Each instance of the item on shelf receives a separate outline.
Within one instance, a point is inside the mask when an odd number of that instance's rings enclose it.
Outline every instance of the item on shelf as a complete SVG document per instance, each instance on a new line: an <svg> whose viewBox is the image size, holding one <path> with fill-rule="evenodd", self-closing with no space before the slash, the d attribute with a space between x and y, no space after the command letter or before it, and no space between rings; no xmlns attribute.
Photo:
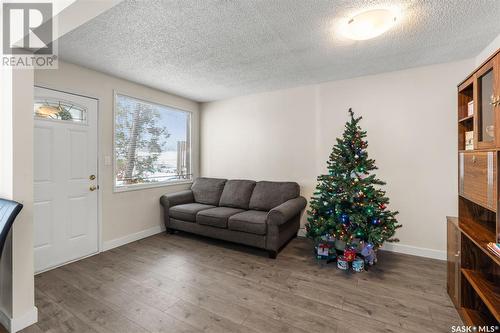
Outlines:
<svg viewBox="0 0 500 333"><path fill-rule="evenodd" d="M500 257L500 243L495 243L491 242L487 244L488 251L489 250L499 257Z"/></svg>
<svg viewBox="0 0 500 333"><path fill-rule="evenodd" d="M494 138L494 125L491 125L487 126L485 130L488 136L491 136L489 137Z"/></svg>
<svg viewBox="0 0 500 333"><path fill-rule="evenodd" d="M465 150L472 150L474 149L473 142L474 132L472 131L469 131L465 132Z"/></svg>
<svg viewBox="0 0 500 333"><path fill-rule="evenodd" d="M349 108L349 118L345 125L345 130L333 148L327 163L328 170L325 174L318 176L318 184L310 203L308 221L306 225L307 237L311 239L317 244L322 243L321 239L326 233L335 239L335 247L339 253L345 252L343 258L337 260L353 261L357 253L370 242L370 248L367 252L368 262L372 265L376 260L376 249L380 248L385 242L399 241L394 237L397 229L401 227L396 218L398 212L388 209L389 200L385 192L381 188L385 183L378 179L374 173L376 169L375 161L368 156L367 148L366 131L362 130L360 123L362 117L355 117L353 111Z"/></svg>
<svg viewBox="0 0 500 333"><path fill-rule="evenodd" d="M349 266L349 262L343 257L345 256L339 256L337 260L337 267L342 270L348 270Z"/></svg>
<svg viewBox="0 0 500 333"><path fill-rule="evenodd" d="M364 269L364 260L360 258L356 258L353 262L352 265L352 269L356 272L362 272Z"/></svg>
<svg viewBox="0 0 500 333"><path fill-rule="evenodd" d="M469 103L468 101L467 108L467 112L468 110L467 115L469 116L473 116L474 112L474 101L470 101Z"/></svg>

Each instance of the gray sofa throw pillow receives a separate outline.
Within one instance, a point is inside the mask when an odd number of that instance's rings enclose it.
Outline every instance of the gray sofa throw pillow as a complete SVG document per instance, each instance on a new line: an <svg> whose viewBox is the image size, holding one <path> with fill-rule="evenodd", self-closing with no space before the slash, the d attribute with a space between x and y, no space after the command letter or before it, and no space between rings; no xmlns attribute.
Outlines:
<svg viewBox="0 0 500 333"><path fill-rule="evenodd" d="M253 190L257 182L250 180L228 180L225 185L221 196L219 205L221 206L237 208L248 209L249 207L250 198L252 195Z"/></svg>

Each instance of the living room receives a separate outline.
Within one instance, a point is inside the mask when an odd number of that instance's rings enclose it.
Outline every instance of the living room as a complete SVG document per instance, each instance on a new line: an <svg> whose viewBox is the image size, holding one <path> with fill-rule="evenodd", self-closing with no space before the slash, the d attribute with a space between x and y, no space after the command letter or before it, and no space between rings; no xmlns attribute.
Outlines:
<svg viewBox="0 0 500 333"><path fill-rule="evenodd" d="M500 110L500 3L496 1L216 1L88 1L34 2L2 1L3 24L19 42L4 45L0 121L0 219L3 225L0 282L0 322L8 332L241 332L419 332L500 331L499 251L500 220L497 216L497 176ZM29 22L28 29L16 36L16 22ZM31 46L36 36L44 46ZM28 59L36 59L36 66L25 65Z"/></svg>

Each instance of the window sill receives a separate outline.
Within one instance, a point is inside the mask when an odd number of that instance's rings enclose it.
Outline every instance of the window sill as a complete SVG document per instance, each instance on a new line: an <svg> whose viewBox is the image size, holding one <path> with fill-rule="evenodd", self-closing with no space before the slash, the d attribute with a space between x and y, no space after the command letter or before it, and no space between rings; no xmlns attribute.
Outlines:
<svg viewBox="0 0 500 333"><path fill-rule="evenodd" d="M190 179L192 180L182 180L166 182L150 184L141 184L126 186L122 186L118 187L114 186L113 192L116 193L132 191L152 189L162 187L167 187L180 185L187 184L192 184L194 180Z"/></svg>

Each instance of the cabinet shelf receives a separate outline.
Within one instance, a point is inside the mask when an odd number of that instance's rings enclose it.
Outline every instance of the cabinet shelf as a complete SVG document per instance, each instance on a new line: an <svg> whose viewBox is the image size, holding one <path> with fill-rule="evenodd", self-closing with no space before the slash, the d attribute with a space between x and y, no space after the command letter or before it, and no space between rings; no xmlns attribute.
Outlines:
<svg viewBox="0 0 500 333"><path fill-rule="evenodd" d="M459 123L463 123L468 121L472 121L474 117L472 114L471 116L469 116L462 118L458 120Z"/></svg>
<svg viewBox="0 0 500 333"><path fill-rule="evenodd" d="M459 312L461 316L465 323L465 324L472 325L487 325L490 323L489 322L488 318L484 316L481 312L471 309L463 307L459 308Z"/></svg>
<svg viewBox="0 0 500 333"><path fill-rule="evenodd" d="M489 310L496 320L500 322L500 286L495 285L494 283L488 280L484 274L471 270L462 268L461 270L463 275L467 280L480 298Z"/></svg>
<svg viewBox="0 0 500 333"><path fill-rule="evenodd" d="M466 237L470 239L473 243L493 261L498 265L500 265L500 258L493 253L487 248L487 243L495 241L495 233L487 228L478 223L472 222L471 220L463 219L459 219L458 224L459 228Z"/></svg>

